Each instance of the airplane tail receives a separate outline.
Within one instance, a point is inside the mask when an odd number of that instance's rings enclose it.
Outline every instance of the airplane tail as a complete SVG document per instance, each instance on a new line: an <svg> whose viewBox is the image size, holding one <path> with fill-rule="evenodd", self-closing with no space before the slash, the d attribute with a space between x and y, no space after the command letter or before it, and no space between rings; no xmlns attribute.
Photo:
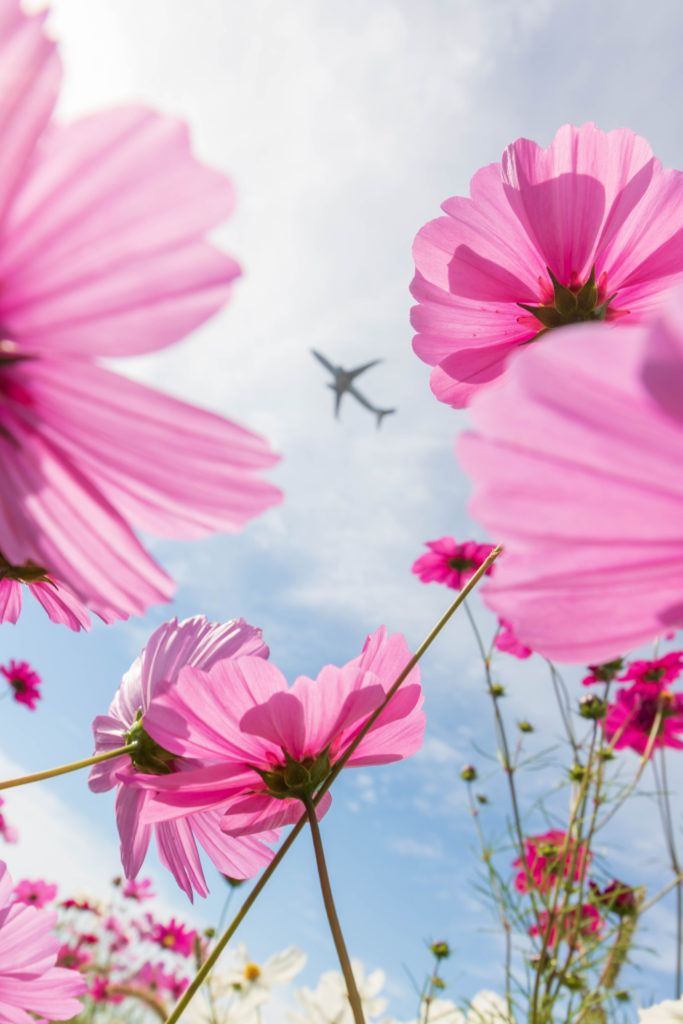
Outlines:
<svg viewBox="0 0 683 1024"><path fill-rule="evenodd" d="M381 425L381 423L384 416L392 414L396 412L396 409L387 409L383 410L381 409L376 410L377 422L377 430Z"/></svg>

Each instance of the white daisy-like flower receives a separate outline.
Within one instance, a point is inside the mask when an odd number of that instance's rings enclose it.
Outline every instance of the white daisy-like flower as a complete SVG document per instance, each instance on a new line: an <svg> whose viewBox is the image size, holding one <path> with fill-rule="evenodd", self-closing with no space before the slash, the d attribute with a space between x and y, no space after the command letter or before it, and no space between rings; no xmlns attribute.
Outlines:
<svg viewBox="0 0 683 1024"><path fill-rule="evenodd" d="M240 942L232 952L232 966L221 974L221 988L224 993L231 991L239 994L240 998L248 1000L251 1005L269 1000L271 986L288 983L304 968L307 958L306 954L297 948L292 947L270 956L262 965L249 958L246 946Z"/></svg>
<svg viewBox="0 0 683 1024"><path fill-rule="evenodd" d="M330 971L322 974L317 987L314 991L307 988L297 989L295 994L302 1010L288 1012L288 1016L291 1024L353 1024L353 1017L343 976L340 972ZM385 982L385 973L379 969L372 972L366 977L363 965L359 960L352 960L352 968L365 1018L369 1022L385 1009L387 1000L379 996Z"/></svg>
<svg viewBox="0 0 683 1024"><path fill-rule="evenodd" d="M667 1000L648 1008L639 1010L639 1024L683 1024L683 998L676 1000Z"/></svg>

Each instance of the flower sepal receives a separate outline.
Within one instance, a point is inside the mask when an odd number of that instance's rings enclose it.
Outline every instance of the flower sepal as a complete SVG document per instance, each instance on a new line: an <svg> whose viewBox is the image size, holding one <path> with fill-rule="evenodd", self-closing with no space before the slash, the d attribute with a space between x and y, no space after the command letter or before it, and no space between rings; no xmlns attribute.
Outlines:
<svg viewBox="0 0 683 1024"><path fill-rule="evenodd" d="M271 796L279 800L292 799L304 800L312 797L328 776L331 770L329 747L315 758L306 758L301 761L296 761L284 750L285 765L271 770L266 770L254 765L249 766L260 775Z"/></svg>

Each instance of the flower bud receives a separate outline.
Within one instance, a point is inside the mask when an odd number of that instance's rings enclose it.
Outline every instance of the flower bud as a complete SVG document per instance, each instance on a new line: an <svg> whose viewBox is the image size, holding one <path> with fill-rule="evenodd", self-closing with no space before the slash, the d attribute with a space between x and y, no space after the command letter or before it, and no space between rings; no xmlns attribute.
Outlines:
<svg viewBox="0 0 683 1024"><path fill-rule="evenodd" d="M520 732L525 733L530 733L534 731L534 727L526 720L522 720L517 723L518 728Z"/></svg>
<svg viewBox="0 0 683 1024"><path fill-rule="evenodd" d="M579 700L579 714L586 719L597 720L604 718L607 710L607 703L601 700L594 694L586 694Z"/></svg>
<svg viewBox="0 0 683 1024"><path fill-rule="evenodd" d="M468 764L461 769L460 776L462 780L469 783L475 781L477 778L477 772L474 766L470 764Z"/></svg>
<svg viewBox="0 0 683 1024"><path fill-rule="evenodd" d="M448 943L441 941L437 941L429 946L429 950L433 955L439 959L445 959L449 957L451 953Z"/></svg>

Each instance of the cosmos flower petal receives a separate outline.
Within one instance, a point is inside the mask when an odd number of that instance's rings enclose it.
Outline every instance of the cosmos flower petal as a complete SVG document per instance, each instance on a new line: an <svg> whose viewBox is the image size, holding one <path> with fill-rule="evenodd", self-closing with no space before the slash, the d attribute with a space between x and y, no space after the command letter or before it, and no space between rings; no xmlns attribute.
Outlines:
<svg viewBox="0 0 683 1024"><path fill-rule="evenodd" d="M37 142L48 121L56 100L61 76L61 64L54 42L46 37L42 29L47 12L30 17L21 11L17 0L4 3L0 21L0 48L3 58L0 65L0 144L3 154L3 164L0 176L0 214L4 214L23 176Z"/></svg>
<svg viewBox="0 0 683 1024"><path fill-rule="evenodd" d="M119 834L121 838L121 854L122 864L127 878L135 878L141 867L148 849L152 831L150 826L141 822L141 811L147 796L144 790L124 787L119 787L116 798L116 817Z"/></svg>
<svg viewBox="0 0 683 1024"><path fill-rule="evenodd" d="M21 586L18 582L5 578L0 580L0 622L4 622L17 623L20 614L22 601Z"/></svg>
<svg viewBox="0 0 683 1024"><path fill-rule="evenodd" d="M303 806L299 800L277 800L265 794L256 794L233 802L227 807L221 821L221 828L226 834L237 837L260 834L269 829L280 828L297 823L304 812ZM319 820L328 812L332 799L328 790L316 804L316 816Z"/></svg>
<svg viewBox="0 0 683 1024"><path fill-rule="evenodd" d="M267 836L269 841L274 841L277 837L277 832L267 833L264 837L260 832L258 837L245 836L240 843L226 842L224 833L220 831L221 811L214 809L197 813L192 820L193 831L214 865L220 872L229 877L240 879L253 877L273 859L273 851L262 841Z"/></svg>
<svg viewBox="0 0 683 1024"><path fill-rule="evenodd" d="M458 449L462 463L477 483L471 511L505 547L492 581L483 590L486 602L511 624L521 642L553 659L586 663L605 662L683 622L683 598L680 582L683 559L683 533L681 529L683 432L679 411L675 417L656 400L662 389L672 406L671 391L663 383L663 352L673 367L672 390L683 365L683 341L672 345L671 336L680 336L682 296L677 294L650 325L615 333L598 324L566 329L559 338L516 357L495 394L483 394L472 407L479 434L462 437Z"/></svg>
<svg viewBox="0 0 683 1024"><path fill-rule="evenodd" d="M231 281L241 273L236 262L200 240L201 234L229 215L234 202L233 188L224 176L200 165L192 158L186 125L140 107L124 107L87 117L66 127L52 127L41 140L40 159L34 163L7 221L8 244L0 257L0 272L6 285L0 307L4 327L28 349L104 355L128 355L157 349L177 341L219 309L228 298Z"/></svg>
<svg viewBox="0 0 683 1024"><path fill-rule="evenodd" d="M208 891L192 829L187 819L181 819L174 822L161 822L155 828L155 836L160 859L162 863L173 875L180 888L185 892L189 899L193 902L193 888L202 896L206 896Z"/></svg>

